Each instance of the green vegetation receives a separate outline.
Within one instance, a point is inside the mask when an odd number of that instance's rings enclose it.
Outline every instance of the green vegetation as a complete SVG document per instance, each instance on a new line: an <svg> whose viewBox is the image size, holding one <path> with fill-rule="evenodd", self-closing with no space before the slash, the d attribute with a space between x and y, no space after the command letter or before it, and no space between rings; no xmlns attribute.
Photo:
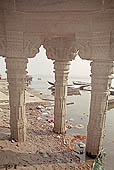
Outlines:
<svg viewBox="0 0 114 170"><path fill-rule="evenodd" d="M103 159L106 155L106 154L103 150L96 158L94 163L93 164L93 170L106 170L103 166Z"/></svg>

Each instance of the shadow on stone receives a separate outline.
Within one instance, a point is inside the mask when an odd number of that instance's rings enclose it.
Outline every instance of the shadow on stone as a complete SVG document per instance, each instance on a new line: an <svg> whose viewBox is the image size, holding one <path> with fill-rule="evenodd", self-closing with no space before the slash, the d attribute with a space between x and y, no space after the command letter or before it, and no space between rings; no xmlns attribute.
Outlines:
<svg viewBox="0 0 114 170"><path fill-rule="evenodd" d="M10 138L10 129L8 128L0 128L0 140L9 140Z"/></svg>
<svg viewBox="0 0 114 170"><path fill-rule="evenodd" d="M5 168L9 169L12 168L16 169L18 167L25 167L37 165L48 164L53 164L57 163L61 164L62 163L66 163L79 162L78 158L76 157L72 158L70 155L68 158L68 151L66 150L63 152L40 152L36 151L36 153L24 153L14 152L10 150L0 150L0 169Z"/></svg>

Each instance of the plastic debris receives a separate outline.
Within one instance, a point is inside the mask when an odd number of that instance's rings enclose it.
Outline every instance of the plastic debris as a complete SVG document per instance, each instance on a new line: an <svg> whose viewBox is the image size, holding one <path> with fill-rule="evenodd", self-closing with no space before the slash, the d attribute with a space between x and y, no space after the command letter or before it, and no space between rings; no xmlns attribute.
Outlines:
<svg viewBox="0 0 114 170"><path fill-rule="evenodd" d="M42 115L46 115L45 116L49 114L47 112L43 112Z"/></svg>
<svg viewBox="0 0 114 170"><path fill-rule="evenodd" d="M42 155L44 158L48 158L49 157L47 153L43 153Z"/></svg>
<svg viewBox="0 0 114 170"><path fill-rule="evenodd" d="M74 136L75 140L79 140L82 141L86 139L86 136L81 135L78 135Z"/></svg>
<svg viewBox="0 0 114 170"><path fill-rule="evenodd" d="M56 136L57 140L58 139L62 138L60 136Z"/></svg>
<svg viewBox="0 0 114 170"><path fill-rule="evenodd" d="M78 146L81 148L85 148L87 146L83 143L81 142L77 144L79 145Z"/></svg>
<svg viewBox="0 0 114 170"><path fill-rule="evenodd" d="M51 123L49 124L51 128L54 128L54 123Z"/></svg>
<svg viewBox="0 0 114 170"><path fill-rule="evenodd" d="M66 128L71 129L73 126L69 124L70 125L66 125Z"/></svg>
<svg viewBox="0 0 114 170"><path fill-rule="evenodd" d="M50 123L54 123L54 119L51 119L47 121Z"/></svg>
<svg viewBox="0 0 114 170"><path fill-rule="evenodd" d="M11 142L14 143L15 143L15 140L11 139Z"/></svg>
<svg viewBox="0 0 114 170"><path fill-rule="evenodd" d="M65 105L70 105L74 104L74 102L70 102Z"/></svg>
<svg viewBox="0 0 114 170"><path fill-rule="evenodd" d="M41 106L37 106L36 109L41 109L43 107Z"/></svg>
<svg viewBox="0 0 114 170"><path fill-rule="evenodd" d="M41 120L43 118L39 117L38 116L37 120Z"/></svg>
<svg viewBox="0 0 114 170"><path fill-rule="evenodd" d="M51 110L53 108L50 107L46 107L47 110Z"/></svg>

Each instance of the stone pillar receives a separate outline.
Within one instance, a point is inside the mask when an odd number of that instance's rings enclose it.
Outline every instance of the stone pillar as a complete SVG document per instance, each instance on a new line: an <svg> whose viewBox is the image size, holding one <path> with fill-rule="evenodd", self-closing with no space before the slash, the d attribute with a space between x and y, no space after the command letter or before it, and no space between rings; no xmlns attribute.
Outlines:
<svg viewBox="0 0 114 170"><path fill-rule="evenodd" d="M110 90L111 80L112 79L111 75L113 72L113 62L111 61L102 61L96 60L91 63L91 73L92 71L91 80L91 84L92 88L91 97L90 114L88 126L87 131L87 139L86 150L86 154L90 157L94 158L99 154L102 149L102 145L103 141L105 124L107 107L108 102L109 88Z"/></svg>
<svg viewBox="0 0 114 170"><path fill-rule="evenodd" d="M51 59L54 61L55 77L55 97L54 116L54 131L57 133L65 133L65 128L66 110L66 106L67 88L67 84L69 69L70 61L72 61L76 56L78 51L76 48L75 35L66 35L62 36L53 36L45 39L44 44L45 49L46 47L46 53L49 59Z"/></svg>
<svg viewBox="0 0 114 170"><path fill-rule="evenodd" d="M25 109L25 87L26 73L27 63L27 59L21 58L6 58L6 59L7 77L9 85L9 95L10 113L10 118L11 134L11 138L17 141L22 142L26 140L26 126Z"/></svg>
<svg viewBox="0 0 114 170"><path fill-rule="evenodd" d="M66 112L66 106L67 90L67 86L68 78L69 68L70 62L68 61L56 61L54 62L55 74L55 99L54 116L54 131L57 133L65 133L65 128Z"/></svg>

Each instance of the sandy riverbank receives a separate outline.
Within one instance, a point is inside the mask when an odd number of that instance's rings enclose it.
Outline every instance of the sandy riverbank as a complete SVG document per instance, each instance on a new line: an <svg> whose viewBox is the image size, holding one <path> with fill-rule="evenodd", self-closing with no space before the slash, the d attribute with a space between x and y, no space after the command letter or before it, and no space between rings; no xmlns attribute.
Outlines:
<svg viewBox="0 0 114 170"><path fill-rule="evenodd" d="M80 136L76 134L75 136L65 137L62 135L58 135L53 132L53 99L51 98L45 94L40 94L40 92L36 92L32 89L28 88L26 95L26 106L27 128L27 139L25 143L19 143L14 141L10 139L10 135L9 114L10 110L9 108L7 82L5 81L0 81L0 169L18 169L23 170L25 169L30 170L34 169L39 170L71 170L69 169L76 170L89 170L91 169L89 165L82 162L81 163L79 158L74 151L74 142L85 140L85 137ZM51 101L48 100L52 99Z"/></svg>

